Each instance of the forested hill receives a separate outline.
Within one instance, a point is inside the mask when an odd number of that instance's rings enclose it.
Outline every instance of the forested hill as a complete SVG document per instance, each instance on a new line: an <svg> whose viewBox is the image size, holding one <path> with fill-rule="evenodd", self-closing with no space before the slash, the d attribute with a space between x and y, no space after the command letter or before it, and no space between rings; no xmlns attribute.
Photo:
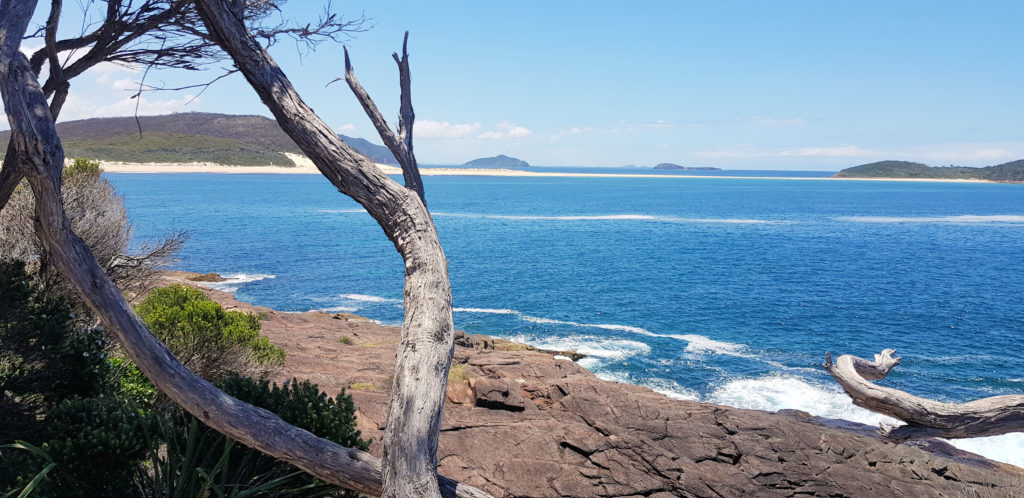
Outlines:
<svg viewBox="0 0 1024 498"><path fill-rule="evenodd" d="M128 162L210 162L231 165L292 165L291 160L281 152L300 153L299 149L274 120L262 116L248 115L234 115L197 112L138 117L143 132L140 139L139 126L134 117L97 118L57 123L57 129L68 157L85 157L93 159ZM358 151L376 162L387 164L398 164L388 149L362 139L340 135L343 140ZM0 133L0 140L7 141L10 132L4 131Z"/></svg>
<svg viewBox="0 0 1024 498"><path fill-rule="evenodd" d="M834 177L841 178L911 178L934 179L972 179L1002 182L1024 182L1024 159L996 165L978 168L957 166L941 167L934 167L920 163L904 161L881 161L857 166L845 169L837 173Z"/></svg>

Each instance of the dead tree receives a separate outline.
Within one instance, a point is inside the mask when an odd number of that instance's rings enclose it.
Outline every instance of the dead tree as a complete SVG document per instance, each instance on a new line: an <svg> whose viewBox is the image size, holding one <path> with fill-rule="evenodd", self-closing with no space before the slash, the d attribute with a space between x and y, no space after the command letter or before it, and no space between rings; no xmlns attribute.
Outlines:
<svg viewBox="0 0 1024 498"><path fill-rule="evenodd" d="M437 496L436 452L448 372L453 346L452 300L446 260L432 219L420 195L422 188L414 160L410 162L412 117L407 52L398 61L401 76L403 120L400 128L408 142L400 141L383 125L378 113L370 113L385 142L392 146L398 141L409 154L396 154L407 179L406 187L399 186L366 158L352 150L304 102L279 67L229 8L227 0L198 0L197 4L208 31L232 57L237 67L273 114L282 128L334 186L357 201L374 217L405 261L404 319L384 439L383 496ZM359 97L364 106L373 106L365 92Z"/></svg>
<svg viewBox="0 0 1024 498"><path fill-rule="evenodd" d="M908 424L888 430L886 435L894 439L903 440L934 437L949 438L963 438L999 435L1014 432L1024 432L1024 395L1007 395L990 397L964 403L946 403L915 396L900 390L878 385L868 380L882 380L902 359L894 356L895 350L885 349L871 361L850 355L841 355L834 364L828 352L823 366L851 397L855 405L902 420Z"/></svg>
<svg viewBox="0 0 1024 498"><path fill-rule="evenodd" d="M341 447L288 424L272 413L235 400L183 367L145 326L99 266L84 241L72 232L61 201L61 172L65 158L45 94L26 57L18 51L37 1L33 0L0 0L0 90L11 128L11 152L16 156L14 173L25 176L35 196L35 231L49 260L79 292L145 375L174 401L208 425L238 441L293 464L321 479L373 496L388 490L391 495L441 494L447 496L487 496L474 489L436 476L436 443L448 363L452 347L451 298L444 257L430 216L416 193L394 183L367 160L350 150L300 99L274 63L222 1L201 2L204 17L217 39L222 41L248 78L254 70L267 81L249 78L266 102L272 100L279 120L336 186L358 199L374 215L406 259L406 316L394 388L395 398L404 403L387 428L397 445L391 446L391 484L383 487L380 462L367 453Z"/></svg>

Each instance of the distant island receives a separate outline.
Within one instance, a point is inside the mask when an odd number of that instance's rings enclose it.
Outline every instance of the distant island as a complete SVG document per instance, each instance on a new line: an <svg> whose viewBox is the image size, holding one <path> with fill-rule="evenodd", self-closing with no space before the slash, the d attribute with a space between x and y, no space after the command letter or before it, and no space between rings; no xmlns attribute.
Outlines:
<svg viewBox="0 0 1024 498"><path fill-rule="evenodd" d="M840 178L901 178L983 180L998 182L1015 183L1024 182L1024 159L996 165L978 168L959 166L935 167L916 162L889 160L866 164L844 169L832 176Z"/></svg>
<svg viewBox="0 0 1024 498"><path fill-rule="evenodd" d="M531 167L526 161L500 154L498 156L474 159L462 165L466 167L483 168L502 168L506 169L525 168Z"/></svg>
<svg viewBox="0 0 1024 498"><path fill-rule="evenodd" d="M653 167L653 169L660 170L677 170L700 171L721 171L721 168L713 167L698 167L684 166L672 163L660 163Z"/></svg>
<svg viewBox="0 0 1024 498"><path fill-rule="evenodd" d="M180 163L203 162L235 166L295 166L294 162L283 153L302 154L300 150L274 120L263 116L190 112L153 116L141 116L138 125L134 117L94 118L57 123L57 129L67 157L86 157L94 160L134 163ZM389 149L363 139L339 135L341 139L358 152L378 163L390 165L398 165ZM9 141L9 130L0 133L0 141Z"/></svg>

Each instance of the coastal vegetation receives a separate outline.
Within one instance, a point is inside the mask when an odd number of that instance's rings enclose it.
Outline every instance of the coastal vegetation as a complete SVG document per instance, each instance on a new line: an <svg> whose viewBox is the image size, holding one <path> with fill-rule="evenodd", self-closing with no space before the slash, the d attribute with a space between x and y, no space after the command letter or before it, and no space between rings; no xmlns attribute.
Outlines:
<svg viewBox="0 0 1024 498"><path fill-rule="evenodd" d="M153 116L127 117L94 118L61 122L56 126L68 157L87 157L103 161L149 163L178 163L201 162L237 166L294 166L294 162L283 153L301 154L300 150L274 120L262 116L192 112ZM358 152L381 164L398 165L389 149L364 139L338 135ZM0 131L0 141L9 140L10 131Z"/></svg>
<svg viewBox="0 0 1024 498"><path fill-rule="evenodd" d="M839 178L909 178L932 179L983 180L998 182L1024 182L1024 159L996 165L978 168L958 166L937 167L915 162L890 160L871 163L844 169L833 176Z"/></svg>

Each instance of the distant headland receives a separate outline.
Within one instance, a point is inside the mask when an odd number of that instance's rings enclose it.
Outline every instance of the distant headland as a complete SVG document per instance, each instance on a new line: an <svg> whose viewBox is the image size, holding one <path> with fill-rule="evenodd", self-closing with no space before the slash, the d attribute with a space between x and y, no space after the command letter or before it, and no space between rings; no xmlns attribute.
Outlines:
<svg viewBox="0 0 1024 498"><path fill-rule="evenodd" d="M721 171L721 168L713 167L703 167L683 166L678 164L670 163L660 163L653 167L653 169L660 170L676 170L699 171Z"/></svg>
<svg viewBox="0 0 1024 498"><path fill-rule="evenodd" d="M496 156L474 159L463 164L464 167L485 168L502 168L506 169L525 168L529 168L530 164L525 161L512 157L501 154Z"/></svg>
<svg viewBox="0 0 1024 498"><path fill-rule="evenodd" d="M834 175L835 178L879 178L914 179L980 180L1009 183L1019 183L1024 182L1024 159L997 165L977 168L959 166L935 167L916 162L889 160L866 164L844 169Z"/></svg>

